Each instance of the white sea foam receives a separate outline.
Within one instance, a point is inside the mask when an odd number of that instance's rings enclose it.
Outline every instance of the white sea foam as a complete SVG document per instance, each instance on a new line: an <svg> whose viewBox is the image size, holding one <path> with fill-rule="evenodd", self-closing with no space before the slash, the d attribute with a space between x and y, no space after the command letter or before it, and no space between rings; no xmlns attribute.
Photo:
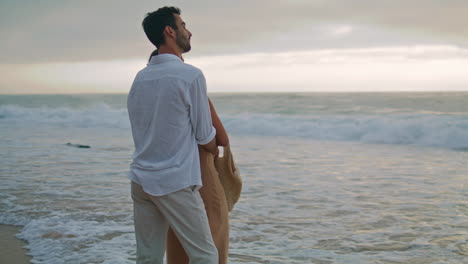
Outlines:
<svg viewBox="0 0 468 264"><path fill-rule="evenodd" d="M107 127L128 128L129 124L127 111L124 109L114 109L105 104L99 104L88 108L82 109L76 109L65 107L59 107L55 108L49 107L30 108L13 105L6 105L0 106L0 119L7 122L10 121L22 123L37 124L54 124L62 126L81 127Z"/></svg>
<svg viewBox="0 0 468 264"><path fill-rule="evenodd" d="M256 113L244 113L233 115L221 113L221 117L228 131L235 135L276 136L295 137L320 140L354 141L368 143L401 144L450 148L455 149L468 149L468 115L454 114L434 114L426 113L404 114L399 113L393 114L360 114L348 115L344 114L302 115L291 115ZM46 107L36 108L28 108L12 105L0 106L0 122L11 122L29 124L55 125L70 127L98 127L128 129L130 126L126 109L114 109L102 103L85 109L75 109L63 107L55 108Z"/></svg>
<svg viewBox="0 0 468 264"><path fill-rule="evenodd" d="M113 221L102 222L81 220L75 220L70 217L62 216L52 216L33 220L26 224L18 237L29 242L28 248L34 257L36 263L50 263L54 264L73 263L79 259L81 263L113 263L131 263L128 259L128 254L129 248L125 249L116 250L112 245L121 247L126 245L122 241L130 242L134 240L133 235L133 228L131 223L117 223Z"/></svg>
<svg viewBox="0 0 468 264"><path fill-rule="evenodd" d="M368 143L403 144L461 149L468 148L468 116L447 116L419 114L411 115L355 115L351 116L345 115L303 116L255 115L248 115L228 117L223 120L230 133L249 135L299 137L320 140L354 141Z"/></svg>
<svg viewBox="0 0 468 264"><path fill-rule="evenodd" d="M0 224L10 225L23 226L27 224L30 221L28 217L22 216L18 216L13 214L3 213L1 214L0 215Z"/></svg>

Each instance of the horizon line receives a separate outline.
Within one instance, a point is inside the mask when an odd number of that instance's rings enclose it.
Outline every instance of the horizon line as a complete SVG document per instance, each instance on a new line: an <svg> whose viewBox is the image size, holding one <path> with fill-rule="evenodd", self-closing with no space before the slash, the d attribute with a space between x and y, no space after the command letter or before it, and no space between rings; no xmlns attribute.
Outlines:
<svg viewBox="0 0 468 264"><path fill-rule="evenodd" d="M372 93L468 93L468 90L430 90L426 91L416 90L407 90L403 91L393 90L369 91L364 90L362 91L218 91L208 92L208 94L289 94L294 93L298 94L315 93ZM23 96L32 95L125 95L129 92L88 92L66 93L1 93L0 91L0 96L18 96L25 95Z"/></svg>

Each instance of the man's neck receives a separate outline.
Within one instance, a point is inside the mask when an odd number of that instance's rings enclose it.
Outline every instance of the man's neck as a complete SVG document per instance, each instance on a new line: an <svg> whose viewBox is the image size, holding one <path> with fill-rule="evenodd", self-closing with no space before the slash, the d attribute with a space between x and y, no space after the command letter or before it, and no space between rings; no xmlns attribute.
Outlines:
<svg viewBox="0 0 468 264"><path fill-rule="evenodd" d="M181 53L178 49L164 45L161 45L158 50L159 50L159 54L172 54L178 56L183 62L182 51Z"/></svg>

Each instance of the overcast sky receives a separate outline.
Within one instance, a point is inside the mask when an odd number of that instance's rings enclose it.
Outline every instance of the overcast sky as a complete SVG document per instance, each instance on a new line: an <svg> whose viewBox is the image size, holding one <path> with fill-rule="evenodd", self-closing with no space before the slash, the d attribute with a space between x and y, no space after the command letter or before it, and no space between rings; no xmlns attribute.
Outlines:
<svg viewBox="0 0 468 264"><path fill-rule="evenodd" d="M0 32L2 37L0 59L0 93L63 93L86 92L127 92L135 73L144 66L153 48L141 29L141 22L146 13L164 5L174 5L182 8L182 17L193 34L191 52L185 55L186 62L201 68L207 77L209 91L333 91L468 90L468 0L301 0L278 1L256 0L242 1L126 1L110 0L50 1L8 1L0 0Z"/></svg>

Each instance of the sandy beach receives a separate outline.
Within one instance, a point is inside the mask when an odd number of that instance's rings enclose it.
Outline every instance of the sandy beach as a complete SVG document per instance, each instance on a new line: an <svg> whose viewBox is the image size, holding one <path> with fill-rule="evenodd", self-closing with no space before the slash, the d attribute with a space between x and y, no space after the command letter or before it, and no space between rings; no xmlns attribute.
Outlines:
<svg viewBox="0 0 468 264"><path fill-rule="evenodd" d="M25 242L15 237L18 232L20 231L20 227L9 225L0 225L0 262L7 264L11 263L20 264L26 264L30 263L31 258L26 255L26 251L23 247L27 244Z"/></svg>

